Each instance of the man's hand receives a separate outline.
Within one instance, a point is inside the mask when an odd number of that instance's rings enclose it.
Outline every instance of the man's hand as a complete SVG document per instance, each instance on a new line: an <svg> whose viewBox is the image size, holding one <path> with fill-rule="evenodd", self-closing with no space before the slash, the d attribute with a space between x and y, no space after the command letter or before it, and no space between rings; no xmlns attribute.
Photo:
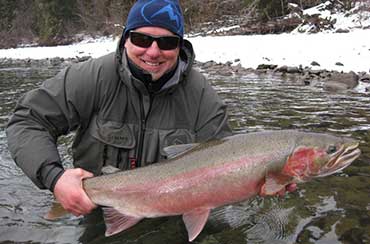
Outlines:
<svg viewBox="0 0 370 244"><path fill-rule="evenodd" d="M284 196L286 193L287 192L294 192L297 188L297 184L295 183L290 183L292 184L288 184L285 189L284 189L277 193L279 194L276 195L280 196Z"/></svg>
<svg viewBox="0 0 370 244"><path fill-rule="evenodd" d="M91 212L95 208L97 207L90 199L85 192L82 186L82 180L85 178L93 177L93 174L80 168L74 169L67 169L58 180L54 188L54 195L57 201L62 205L64 209L76 216L85 215Z"/></svg>

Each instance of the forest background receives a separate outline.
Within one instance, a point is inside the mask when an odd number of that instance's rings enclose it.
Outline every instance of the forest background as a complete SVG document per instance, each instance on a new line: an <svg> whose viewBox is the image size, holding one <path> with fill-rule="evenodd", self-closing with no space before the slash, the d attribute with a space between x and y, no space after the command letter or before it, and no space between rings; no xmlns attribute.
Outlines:
<svg viewBox="0 0 370 244"><path fill-rule="evenodd" d="M33 44L47 46L66 44L78 41L85 35L100 36L119 35L122 31L129 9L136 0L25 0L1 0L0 5L0 48L7 48L16 47L23 44ZM180 0L184 15L186 32L194 31L200 23L210 22L225 16L242 16L261 23L286 15L289 11L289 3L295 3L302 9L314 6L326 1L318 0ZM352 8L356 2L361 0L331 0L342 6L344 10Z"/></svg>

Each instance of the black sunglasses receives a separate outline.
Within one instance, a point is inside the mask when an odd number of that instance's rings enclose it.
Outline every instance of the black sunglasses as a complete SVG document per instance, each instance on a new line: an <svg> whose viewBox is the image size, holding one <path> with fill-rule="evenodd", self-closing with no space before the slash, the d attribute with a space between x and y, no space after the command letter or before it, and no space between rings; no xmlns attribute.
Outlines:
<svg viewBox="0 0 370 244"><path fill-rule="evenodd" d="M180 37L176 36L154 36L138 32L132 31L130 31L130 38L131 42L135 45L144 48L149 48L155 40L158 46L161 50L171 50L175 49L179 46L180 42Z"/></svg>

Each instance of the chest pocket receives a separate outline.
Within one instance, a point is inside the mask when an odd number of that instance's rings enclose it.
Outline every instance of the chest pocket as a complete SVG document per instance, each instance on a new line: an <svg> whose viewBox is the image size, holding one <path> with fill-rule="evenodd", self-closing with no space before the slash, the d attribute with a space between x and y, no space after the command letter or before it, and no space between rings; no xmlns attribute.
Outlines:
<svg viewBox="0 0 370 244"><path fill-rule="evenodd" d="M134 148L136 147L135 126L133 125L126 124L113 121L103 121L96 118L92 125L90 132L91 136L103 144L101 153L103 166L107 165L111 165L123 169L128 169L129 165L130 158L134 155Z"/></svg>

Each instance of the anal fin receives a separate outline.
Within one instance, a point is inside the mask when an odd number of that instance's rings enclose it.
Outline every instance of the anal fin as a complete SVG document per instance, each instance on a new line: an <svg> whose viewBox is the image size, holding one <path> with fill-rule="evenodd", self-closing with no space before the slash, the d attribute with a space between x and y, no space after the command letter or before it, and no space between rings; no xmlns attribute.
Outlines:
<svg viewBox="0 0 370 244"><path fill-rule="evenodd" d="M104 207L103 210L104 214L104 218L106 226L106 229L105 236L110 236L116 234L133 226L139 222L143 218L139 218L125 215L121 213L117 210L113 208Z"/></svg>
<svg viewBox="0 0 370 244"><path fill-rule="evenodd" d="M183 214L183 220L185 224L186 228L188 232L188 237L190 242L194 240L197 237L204 227L206 223L209 216L210 210L210 209L206 208L208 209L196 209L190 212L186 213Z"/></svg>
<svg viewBox="0 0 370 244"><path fill-rule="evenodd" d="M70 213L66 210L63 207L59 202L55 201L54 201L50 209L46 215L43 218L47 220L53 221L68 215L70 215Z"/></svg>

